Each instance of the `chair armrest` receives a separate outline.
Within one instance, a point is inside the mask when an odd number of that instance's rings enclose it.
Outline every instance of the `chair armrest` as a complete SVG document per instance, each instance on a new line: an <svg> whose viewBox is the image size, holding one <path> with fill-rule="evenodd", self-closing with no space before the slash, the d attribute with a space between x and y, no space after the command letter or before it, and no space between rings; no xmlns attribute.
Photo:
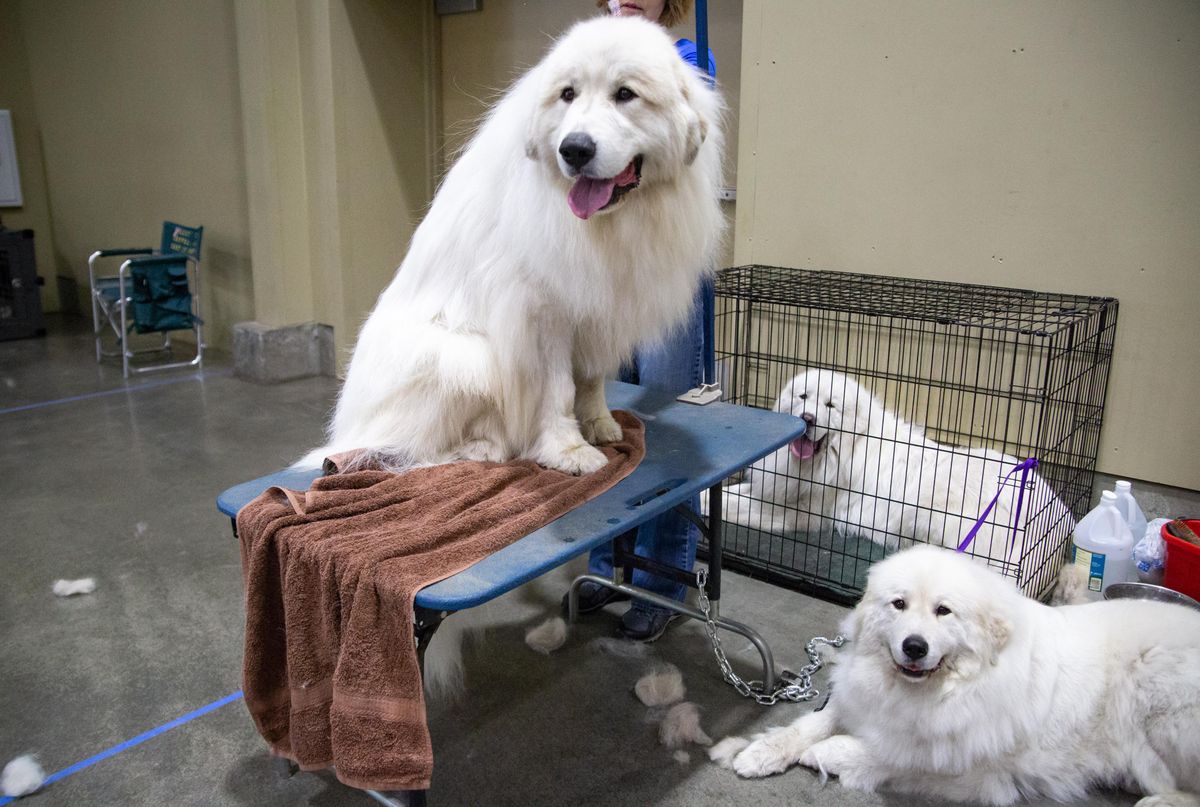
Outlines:
<svg viewBox="0 0 1200 807"><path fill-rule="evenodd" d="M130 248L126 249L106 249L95 252L92 257L97 257L95 258L128 255L146 255L153 254L154 250L151 248Z"/></svg>
<svg viewBox="0 0 1200 807"><path fill-rule="evenodd" d="M190 261L195 263L195 259L190 256L179 253L172 253L170 254L156 254L145 257L133 257L126 260L121 266L129 265L148 266L153 265L170 264Z"/></svg>
<svg viewBox="0 0 1200 807"><path fill-rule="evenodd" d="M154 253L153 248L129 248L125 249L112 249L98 250L92 253L88 258L89 280L89 284L94 288L96 281L96 263L98 259L107 257L131 255L150 255Z"/></svg>

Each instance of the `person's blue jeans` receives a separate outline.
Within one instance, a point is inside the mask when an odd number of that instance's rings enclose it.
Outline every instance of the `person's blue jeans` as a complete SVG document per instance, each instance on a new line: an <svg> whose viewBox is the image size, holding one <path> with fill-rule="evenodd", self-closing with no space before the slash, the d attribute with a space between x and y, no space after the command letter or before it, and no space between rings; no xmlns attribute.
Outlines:
<svg viewBox="0 0 1200 807"><path fill-rule="evenodd" d="M701 384L706 374L712 378L713 287L707 281L698 294L692 311L684 325L673 331L663 343L650 349L636 351L632 365L621 368L620 380L679 395ZM674 512L670 512L639 526L634 544L634 553L675 568L689 570L693 568L699 536L699 528ZM631 584L678 601L683 601L687 586L636 568ZM589 556L589 573L611 577L613 566L612 544L608 543L594 549ZM636 600L633 607L652 610L654 606ZM693 497L689 505L699 513L699 497Z"/></svg>

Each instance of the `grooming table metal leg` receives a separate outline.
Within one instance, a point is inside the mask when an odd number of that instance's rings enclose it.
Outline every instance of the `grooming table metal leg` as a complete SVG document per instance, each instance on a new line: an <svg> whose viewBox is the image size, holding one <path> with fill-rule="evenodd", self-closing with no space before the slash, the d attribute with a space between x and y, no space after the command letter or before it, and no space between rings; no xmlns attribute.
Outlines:
<svg viewBox="0 0 1200 807"><path fill-rule="evenodd" d="M416 641L420 673L423 680L425 652L432 638L444 619L449 616L449 612L439 611L416 607L414 615L414 637ZM422 790L380 792L373 790L363 791L376 801L388 807L426 807L426 791Z"/></svg>
<svg viewBox="0 0 1200 807"><path fill-rule="evenodd" d="M710 615L717 627L739 634L749 640L759 652L763 667L762 683L767 691L774 690L776 679L775 666L772 651L764 639L753 629L739 622L719 617L722 546L722 515L721 511L722 485L718 482L709 489L709 523L704 524L689 511L683 514L699 526L709 541L709 568L706 594L710 601ZM703 622L705 618L703 612L698 609L630 584L591 574L577 576L572 582L568 592L568 618L574 623L578 616L579 587L585 580ZM682 514L685 508L677 508Z"/></svg>
<svg viewBox="0 0 1200 807"><path fill-rule="evenodd" d="M388 807L425 807L426 803L425 791L382 792L371 790L364 790L365 793L377 802Z"/></svg>
<svg viewBox="0 0 1200 807"><path fill-rule="evenodd" d="M584 581L590 581L615 591L626 594L632 598L646 601L663 608L674 611L684 616L704 622L705 616L700 610L641 588L623 583L615 584L607 578L596 575L586 574L573 579L569 593L568 606L570 620L574 621L578 614L578 586ZM772 651L764 639L753 629L739 622L721 617L713 617L717 627L741 635L750 641L759 652L763 667L763 682L767 689L773 689L775 684L775 668Z"/></svg>
<svg viewBox="0 0 1200 807"><path fill-rule="evenodd" d="M285 757L272 757L272 765L281 778L290 778L296 774L299 770L298 766L291 760Z"/></svg>

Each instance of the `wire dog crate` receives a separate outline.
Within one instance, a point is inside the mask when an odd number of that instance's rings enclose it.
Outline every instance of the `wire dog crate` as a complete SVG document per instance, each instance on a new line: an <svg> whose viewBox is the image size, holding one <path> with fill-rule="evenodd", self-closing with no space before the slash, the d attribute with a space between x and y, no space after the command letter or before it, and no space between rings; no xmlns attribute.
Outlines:
<svg viewBox="0 0 1200 807"><path fill-rule="evenodd" d="M1086 511L1093 483L1117 318L1116 299L943 282L753 265L724 270L717 279L715 338L718 374L726 401L757 407L778 408L809 419L813 443L789 447L758 463L727 486L724 544L727 565L783 585L847 603L860 596L869 564L893 550L919 541L955 546L996 495L1000 500L969 550L1014 579L1028 595L1041 598L1050 593L1066 555L1075 520ZM1040 465L1025 479L1007 472L1024 458L1035 457Z"/></svg>

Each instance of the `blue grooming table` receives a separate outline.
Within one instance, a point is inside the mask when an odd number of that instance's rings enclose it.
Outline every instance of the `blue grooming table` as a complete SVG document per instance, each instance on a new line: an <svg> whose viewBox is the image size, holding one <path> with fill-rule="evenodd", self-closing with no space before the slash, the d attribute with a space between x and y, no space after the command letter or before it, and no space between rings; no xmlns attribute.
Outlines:
<svg viewBox="0 0 1200 807"><path fill-rule="evenodd" d="M455 611L480 605L680 505L684 505L700 491L719 486L723 479L804 433L805 422L793 416L717 402L702 406L679 402L673 397L638 386L609 381L606 391L610 408L630 410L645 423L646 456L639 466L610 490L456 575L420 590L414 604L431 610ZM240 508L272 485L305 491L321 471L316 469L287 469L231 487L216 499L220 511L233 519Z"/></svg>
<svg viewBox="0 0 1200 807"><path fill-rule="evenodd" d="M674 509L695 522L709 541L709 565L706 591L711 603L710 614L718 627L744 635L757 647L763 662L763 684L769 691L775 680L773 656L767 644L752 628L719 615L721 567L721 481L804 433L805 422L794 416L718 402L698 406L640 386L611 381L606 386L608 406L633 412L645 425L646 457L633 472L604 493L461 572L419 591L415 599L417 623L414 627L422 651L438 625L449 613L480 605L602 544L614 541L614 570L612 579L583 574L572 583L569 600L572 621L577 613L578 587L585 579L704 621L702 611L625 583L626 575L635 567L674 577L695 587L694 577L687 571L666 569L629 553L618 539L641 524ZM216 498L219 510L234 520L239 509L272 485L303 491L321 474L320 468L285 470L231 487ZM710 491L707 520L695 515L687 503L704 489Z"/></svg>

